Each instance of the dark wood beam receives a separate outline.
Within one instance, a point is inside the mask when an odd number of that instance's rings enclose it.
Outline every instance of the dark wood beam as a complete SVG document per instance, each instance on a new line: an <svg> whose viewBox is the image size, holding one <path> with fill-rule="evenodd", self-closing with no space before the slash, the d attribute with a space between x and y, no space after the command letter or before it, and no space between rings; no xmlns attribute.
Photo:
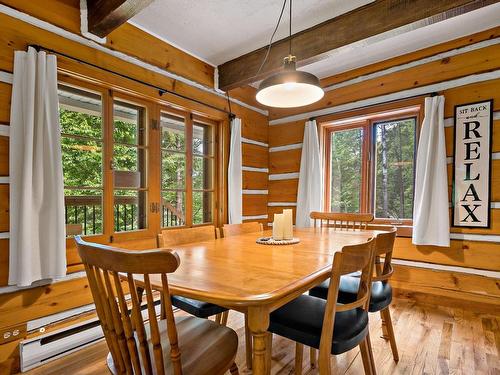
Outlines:
<svg viewBox="0 0 500 375"><path fill-rule="evenodd" d="M304 66L326 58L330 52L336 49L383 33L404 26L408 26L410 30L422 27L460 15L498 2L498 0L379 0L351 11L295 34L291 36L293 54L297 56L297 66ZM281 69L283 64L283 58L288 55L289 37L274 43L266 63L258 77L256 74L267 50L266 46L222 64L218 67L219 81L219 87L223 90L228 90L263 79Z"/></svg>
<svg viewBox="0 0 500 375"><path fill-rule="evenodd" d="M89 32L100 37L104 37L138 13L150 4L154 0L87 0L88 28Z"/></svg>

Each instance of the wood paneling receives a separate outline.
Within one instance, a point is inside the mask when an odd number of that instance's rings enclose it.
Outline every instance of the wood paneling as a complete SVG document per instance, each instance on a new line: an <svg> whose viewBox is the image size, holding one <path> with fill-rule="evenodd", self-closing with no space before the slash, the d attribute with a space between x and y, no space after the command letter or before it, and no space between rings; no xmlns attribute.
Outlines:
<svg viewBox="0 0 500 375"><path fill-rule="evenodd" d="M243 171L242 174L242 188L250 190L268 190L268 173L259 172Z"/></svg>
<svg viewBox="0 0 500 375"><path fill-rule="evenodd" d="M295 149L291 150L274 152L269 153L269 173L272 174L288 173L293 172L299 172L300 169L301 149Z"/></svg>
<svg viewBox="0 0 500 375"><path fill-rule="evenodd" d="M242 143L242 165L244 166L262 168L268 168L268 149L265 147L252 144Z"/></svg>
<svg viewBox="0 0 500 375"><path fill-rule="evenodd" d="M498 280L488 277L457 272L442 271L398 265L394 265L394 273L391 279L391 285L400 290L405 290L413 292L418 292L456 299L461 299L470 302L486 303L496 305L500 308L500 292L497 284Z"/></svg>
<svg viewBox="0 0 500 375"><path fill-rule="evenodd" d="M454 106L456 105L480 101L490 99L494 99L493 105L495 111L500 110L500 90L498 90L500 83L500 79L498 79L461 86L443 91L443 95L446 97L445 104L445 118L452 117L454 116Z"/></svg>
<svg viewBox="0 0 500 375"><path fill-rule="evenodd" d="M214 87L214 67L188 54L177 48L162 41L130 24L125 24L108 35L105 46L109 48L133 56L138 57L142 60L158 67L193 80L210 87ZM75 0L18 1L14 0L2 0L1 2L13 8L32 15L38 18L77 34L80 34L80 2Z"/></svg>
<svg viewBox="0 0 500 375"><path fill-rule="evenodd" d="M253 111L248 111L246 116L240 116L242 119L242 127L241 131L242 133L242 137L245 138L265 143L268 143L268 121L266 117L257 113Z"/></svg>
<svg viewBox="0 0 500 375"><path fill-rule="evenodd" d="M10 107L11 99L12 85L6 83L0 82L0 124L9 124L10 120Z"/></svg>
<svg viewBox="0 0 500 375"><path fill-rule="evenodd" d="M7 285L8 281L8 277L9 257L9 240L7 239L0 239L0 271L1 269L0 276L0 286L4 286Z"/></svg>
<svg viewBox="0 0 500 375"><path fill-rule="evenodd" d="M298 183L298 179L290 179L288 180L273 180L269 181L269 193L268 198L269 202L297 202Z"/></svg>
<svg viewBox="0 0 500 375"><path fill-rule="evenodd" d="M263 215L267 214L267 195L243 195L243 216L248 216Z"/></svg>
<svg viewBox="0 0 500 375"><path fill-rule="evenodd" d="M272 223L274 219L274 214L278 214L282 213L284 209L292 209L293 221L294 225L296 221L296 207L294 206L278 206L280 207L273 206L269 206L268 209L268 220L271 224Z"/></svg>
<svg viewBox="0 0 500 375"><path fill-rule="evenodd" d="M0 232L9 232L9 185L5 184L0 184Z"/></svg>
<svg viewBox="0 0 500 375"><path fill-rule="evenodd" d="M500 120L493 121L492 145L492 152L500 152ZM446 143L446 148L447 156L453 156L454 131L454 127L445 127Z"/></svg>
<svg viewBox="0 0 500 375"><path fill-rule="evenodd" d="M401 71L366 80L359 83L355 83L326 92L324 97L319 101L311 105L297 109L274 109L269 117L273 119L295 114L303 113L369 98L374 97L440 82L489 71L497 69L500 65L500 50L497 45L492 46L435 61Z"/></svg>
<svg viewBox="0 0 500 375"><path fill-rule="evenodd" d="M402 259L457 266L500 271L500 243L488 242L471 241L451 240L450 248L431 246L416 246L411 243L411 238L398 237L396 240L393 257L397 259Z"/></svg>
<svg viewBox="0 0 500 375"><path fill-rule="evenodd" d="M8 137L0 136L0 176L8 176L9 174L9 139Z"/></svg>
<svg viewBox="0 0 500 375"><path fill-rule="evenodd" d="M277 125L269 126L269 146L272 147L282 146L291 144L302 143L304 134L305 120L301 120L299 121Z"/></svg>

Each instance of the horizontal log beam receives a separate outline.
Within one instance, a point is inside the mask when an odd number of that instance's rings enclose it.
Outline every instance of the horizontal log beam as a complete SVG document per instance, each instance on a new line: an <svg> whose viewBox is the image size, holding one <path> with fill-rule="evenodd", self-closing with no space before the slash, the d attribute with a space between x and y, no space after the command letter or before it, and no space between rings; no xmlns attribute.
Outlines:
<svg viewBox="0 0 500 375"><path fill-rule="evenodd" d="M151 3L153 0L87 0L88 22L88 31L91 33L100 37L104 37L121 25L137 14Z"/></svg>
<svg viewBox="0 0 500 375"><path fill-rule="evenodd" d="M378 0L295 34L291 38L293 54L297 56L297 66L304 66L327 58L330 52L341 47L411 24L412 29L423 27L438 22L496 3L496 0ZM219 87L223 90L233 89L265 78L281 69L284 57L288 55L289 38L285 38L273 44L267 60L260 74L256 75L265 55L267 46L241 56L218 66L219 78Z"/></svg>

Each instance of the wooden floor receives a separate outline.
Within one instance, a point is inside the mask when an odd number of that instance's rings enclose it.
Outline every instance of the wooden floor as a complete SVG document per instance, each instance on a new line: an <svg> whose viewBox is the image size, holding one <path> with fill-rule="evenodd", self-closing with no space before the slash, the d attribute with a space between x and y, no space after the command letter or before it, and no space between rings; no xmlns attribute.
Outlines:
<svg viewBox="0 0 500 375"><path fill-rule="evenodd" d="M378 374L500 374L500 315L481 314L459 308L440 307L418 304L408 299L398 299L393 302L392 310L401 361L397 364L393 361L389 345L381 337L380 319L378 314L370 314L370 329L376 365ZM101 342L31 371L26 374L61 375L65 374L80 375L109 374L104 361L108 351L105 342ZM292 374L294 369L294 345L291 341L275 336L273 343L272 374ZM349 352L332 358L333 374L363 374L362 361L358 350L354 349ZM240 345L237 357L237 363L240 369L240 374L250 374L244 363L243 319L241 314L231 311L229 325L236 330L240 338ZM304 351L303 374L318 374L317 370L309 367L309 350Z"/></svg>

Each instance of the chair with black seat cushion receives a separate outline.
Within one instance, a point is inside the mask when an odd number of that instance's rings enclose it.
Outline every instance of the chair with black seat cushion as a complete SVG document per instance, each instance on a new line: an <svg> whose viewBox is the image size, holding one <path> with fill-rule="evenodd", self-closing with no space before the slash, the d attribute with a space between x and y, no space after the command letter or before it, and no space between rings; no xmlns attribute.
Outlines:
<svg viewBox="0 0 500 375"><path fill-rule="evenodd" d="M380 312L382 320L383 337L390 342L394 360L397 362L399 358L391 316L389 307L392 301L392 289L389 280L393 272L393 268L391 264L393 247L396 235L396 230L394 227L389 233L382 233L377 236L375 248L375 275L372 281L371 295L369 307L369 312ZM355 300L360 281L359 275L354 274L342 276L340 282L338 300L339 303L348 303ZM329 280L310 290L309 295L326 299L328 294ZM383 268L380 260L380 256L384 256Z"/></svg>
<svg viewBox="0 0 500 375"><path fill-rule="evenodd" d="M163 375L168 374L183 375L225 374L229 369L233 375L238 373L238 369L234 361L238 346L238 338L235 331L212 321L191 316L174 317L170 298L167 274L172 273L177 269L180 263L178 255L174 252L157 249L140 251L124 250L103 245L85 242L77 235L76 240L79 254L85 267L97 313L110 352L107 358L108 367L112 374L146 374ZM164 318L158 319L152 287L152 279L161 284L161 292L165 305ZM143 312L142 301L136 292L139 275L146 297L146 308ZM126 299L125 292L130 292L130 298Z"/></svg>
<svg viewBox="0 0 500 375"><path fill-rule="evenodd" d="M326 300L308 295L302 295L271 313L270 318L269 332L296 341L295 374L301 374L303 345L319 350L319 374L331 374L331 354L338 355L359 346L361 351L365 373L374 375L375 369L369 336L368 313L368 305L371 285L375 240L371 239L367 242L357 245L345 246L342 251L335 254L330 277L331 283ZM360 270L358 289L355 300L347 304L337 304L337 299L341 275L349 274ZM270 349L268 349L267 362L270 367ZM273 341L268 340L270 346Z"/></svg>
<svg viewBox="0 0 500 375"><path fill-rule="evenodd" d="M207 226L203 226L191 228L165 229L158 236L158 246L161 248L168 248L190 243L197 242L207 241L216 239L218 231L212 224ZM215 315L215 320L219 323L226 324L228 316L228 309L211 303L174 295L171 297L172 305L197 317L202 318L207 318Z"/></svg>

